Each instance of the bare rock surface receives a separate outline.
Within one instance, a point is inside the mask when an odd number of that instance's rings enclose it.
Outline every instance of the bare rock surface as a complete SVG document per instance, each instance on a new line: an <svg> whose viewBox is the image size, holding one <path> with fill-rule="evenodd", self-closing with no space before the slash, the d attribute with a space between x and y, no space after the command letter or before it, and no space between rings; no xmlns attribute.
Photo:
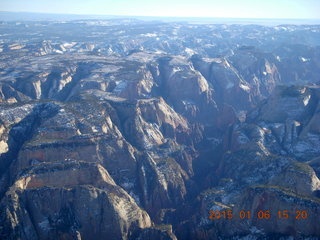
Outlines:
<svg viewBox="0 0 320 240"><path fill-rule="evenodd" d="M1 21L0 52L0 239L242 239L319 239L320 194L320 99L319 82L320 50L319 46L320 30L318 25L291 25L269 26L229 24L191 24L179 22L148 22L132 19L25 22Z"/></svg>

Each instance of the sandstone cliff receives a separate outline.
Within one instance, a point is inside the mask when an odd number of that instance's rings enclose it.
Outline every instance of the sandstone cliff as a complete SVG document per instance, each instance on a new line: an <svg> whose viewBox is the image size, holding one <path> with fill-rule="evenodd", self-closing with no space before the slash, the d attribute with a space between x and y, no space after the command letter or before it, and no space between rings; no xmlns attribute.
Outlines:
<svg viewBox="0 0 320 240"><path fill-rule="evenodd" d="M0 239L214 239L319 238L318 220L320 203L319 116L320 102L319 81L320 77L319 26L308 25L298 26L291 25L275 26L143 22L130 18L104 21L30 22L23 24L3 21L1 25L0 62ZM232 211L232 217L210 218L211 211Z"/></svg>

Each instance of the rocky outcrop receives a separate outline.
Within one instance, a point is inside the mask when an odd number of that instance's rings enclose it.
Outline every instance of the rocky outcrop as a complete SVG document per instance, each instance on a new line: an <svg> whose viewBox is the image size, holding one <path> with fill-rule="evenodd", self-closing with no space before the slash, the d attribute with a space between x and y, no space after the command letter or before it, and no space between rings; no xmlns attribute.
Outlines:
<svg viewBox="0 0 320 240"><path fill-rule="evenodd" d="M26 190L11 188L7 195L2 201L2 205L6 212L5 217L2 213L2 222L4 226L1 230L1 238L12 239L19 237L26 239L40 238L41 239L54 239L58 238L71 239L81 239L102 238L106 236L119 239L127 239L131 232L141 228L146 228L151 226L151 222L149 216L136 205L133 199L120 188L114 185L110 185L106 184L103 189L97 188L90 185L75 185L67 187L68 183L62 188L50 186L25 189Z"/></svg>
<svg viewBox="0 0 320 240"><path fill-rule="evenodd" d="M320 184L319 177L319 80L319 26L295 26L219 25L148 22L118 19L105 21L82 20L63 23L33 22L26 24L1 23L0 64L0 239L223 239L250 238L256 239L288 237L303 238L320 237L318 226ZM211 211L225 211L225 215L216 220Z"/></svg>
<svg viewBox="0 0 320 240"><path fill-rule="evenodd" d="M139 199L149 198L149 195L140 195L140 177L137 171L138 160L135 155L140 155L123 137L120 131L110 118L112 118L121 128L120 119L117 123L117 112L107 103L90 103L82 102L65 104L49 104L33 109L33 105L26 105L22 107L5 109L2 110L3 153L12 151L11 144L15 146L14 150L17 154L11 153L14 159L9 169L3 169L2 180L3 190L7 188L6 193L2 201L2 209L8 209L3 212L2 218L4 223L9 224L2 229L1 236L11 238L18 236L44 238L71 238L74 234L86 239L92 237L101 238L112 233L114 238L128 239L132 231L136 234L139 229L151 227L152 222L147 214L136 203ZM189 176L177 165L168 165L167 169L179 169L185 178L171 179L171 175L167 175L164 180L165 169L161 172L157 169L164 168L159 165L146 166L145 185L149 184L150 175L157 174L159 179L151 186L163 192L164 197L160 205L150 206L145 202L145 207L156 212L156 207L171 205L178 200L168 202L170 198L183 197L186 191L184 182ZM94 210L91 205L86 208L88 212L93 210L97 213L90 213L82 212L80 205L88 203L95 205ZM171 124L184 124L173 119L167 121L162 111L161 121ZM20 145L10 142L9 137L16 139L23 136ZM49 202L42 203L44 195L53 197ZM20 226L23 222L25 226L12 231L14 225ZM7 155L2 155L3 162L7 159ZM98 213L102 213L99 219L95 217ZM177 191L182 186L182 195ZM54 202L56 207L49 208ZM37 117L37 123L31 123ZM92 216L96 222L87 217ZM170 182L169 190L166 181ZM151 158L149 162L154 163Z"/></svg>
<svg viewBox="0 0 320 240"><path fill-rule="evenodd" d="M202 218L200 223L204 226L210 226L216 229L210 231L199 228L195 234L200 234L201 230L208 236L214 238L220 236L229 237L233 236L280 237L290 236L299 237L314 237L319 235L317 228L313 223L318 216L319 202L318 194L320 187L320 181L315 171L307 162L315 157L313 153L318 150L308 151L296 151L296 146L303 146L311 148L314 139L308 137L309 124L313 124L312 120L319 101L317 89L305 87L278 87L269 99L249 114L246 122L233 125L226 134L224 141L225 152L216 173L220 176L216 187L203 192L200 199L201 204ZM208 216L210 210L220 213L229 211L229 215L219 215L219 219L212 216L209 221Z"/></svg>
<svg viewBox="0 0 320 240"><path fill-rule="evenodd" d="M248 189L243 195L233 212L239 212L243 209L249 209L250 213L252 213L252 218L245 223L247 225L246 229L242 233L246 232L246 234L253 233L257 236L264 234L268 236L277 236L310 237L315 237L320 235L319 231L314 223L319 215L319 200L315 198L309 198L299 194L294 193L287 189L276 186L259 186ZM244 224L243 221L238 218L235 224ZM233 235L232 230L229 235Z"/></svg>

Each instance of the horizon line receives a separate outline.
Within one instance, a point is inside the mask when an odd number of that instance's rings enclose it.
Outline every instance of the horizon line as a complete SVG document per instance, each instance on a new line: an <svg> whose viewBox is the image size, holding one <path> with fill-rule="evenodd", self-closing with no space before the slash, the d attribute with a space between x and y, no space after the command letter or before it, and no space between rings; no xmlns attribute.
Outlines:
<svg viewBox="0 0 320 240"><path fill-rule="evenodd" d="M222 17L208 16L164 16L142 15L138 15L116 14L117 15L109 14L104 14L76 13L64 13L42 12L38 12L18 11L0 11L0 14L6 13L9 14L34 14L55 15L59 15L85 17L83 16L94 17L113 17L117 18L122 17L127 18L125 17L132 18L164 18L185 19L228 19L233 20L231 19L238 20L278 20L307 21L319 21L320 23L320 18L276 18L260 17L262 18L256 17L230 17L226 16Z"/></svg>

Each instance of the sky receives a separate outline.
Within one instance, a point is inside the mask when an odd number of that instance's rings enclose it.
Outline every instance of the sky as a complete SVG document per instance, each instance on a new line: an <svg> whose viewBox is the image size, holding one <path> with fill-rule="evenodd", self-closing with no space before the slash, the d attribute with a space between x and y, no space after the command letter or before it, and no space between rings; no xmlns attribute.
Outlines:
<svg viewBox="0 0 320 240"><path fill-rule="evenodd" d="M159 16L182 17L195 17L254 18L269 18L302 19L320 19L320 0L195 0L191 1L187 0L0 0L0 11L19 12L61 13L68 14L110 15L141 16Z"/></svg>

